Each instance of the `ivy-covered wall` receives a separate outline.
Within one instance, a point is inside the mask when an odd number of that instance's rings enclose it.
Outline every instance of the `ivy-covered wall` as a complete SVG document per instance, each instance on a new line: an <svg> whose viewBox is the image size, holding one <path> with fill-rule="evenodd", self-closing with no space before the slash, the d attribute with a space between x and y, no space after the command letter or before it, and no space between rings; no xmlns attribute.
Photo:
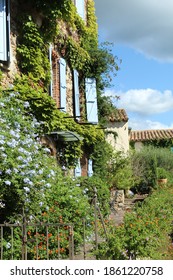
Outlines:
<svg viewBox="0 0 173 280"><path fill-rule="evenodd" d="M51 42L53 45L54 54L63 57L67 62L69 69L78 69L80 80L80 92L82 98L84 91L84 77L95 77L97 84L98 102L103 105L99 107L99 113L100 119L108 114L113 108L112 104L102 96L104 86L109 84L110 79L109 74L110 69L116 72L118 69L117 58L112 56L111 52L105 47L99 47L98 42L97 25L93 0L87 0L86 20L84 22L78 14L73 1L65 0L56 1L42 0L11 0L11 63L8 69L2 68L4 78L1 83L2 87L8 89L9 86L20 93L21 98L29 101L32 109L38 119L42 121L45 133L60 130L70 130L78 133L84 140L76 144L74 143L65 145L65 154L68 161L69 165L73 164L75 159L81 155L83 150L88 150L92 155L93 146L100 141L104 139L104 132L99 127L91 126L82 126L64 115L61 111L57 110L55 103L49 95L50 73L50 64L48 56L48 50Z"/></svg>

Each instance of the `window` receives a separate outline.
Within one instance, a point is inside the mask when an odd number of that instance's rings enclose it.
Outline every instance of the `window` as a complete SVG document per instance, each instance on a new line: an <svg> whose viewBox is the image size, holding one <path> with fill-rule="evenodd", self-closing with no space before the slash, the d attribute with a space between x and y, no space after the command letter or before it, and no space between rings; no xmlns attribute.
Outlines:
<svg viewBox="0 0 173 280"><path fill-rule="evenodd" d="M85 0L74 0L74 3L76 7L78 13L84 21L85 19Z"/></svg>
<svg viewBox="0 0 173 280"><path fill-rule="evenodd" d="M93 78L86 78L85 81L86 100L86 106L87 118L88 122L95 124L99 123L98 122L98 116L97 99L96 84L96 80Z"/></svg>
<svg viewBox="0 0 173 280"><path fill-rule="evenodd" d="M63 112L66 112L66 62L62 57L59 62L60 64L60 107Z"/></svg>
<svg viewBox="0 0 173 280"><path fill-rule="evenodd" d="M0 61L4 61L5 62L9 61L10 56L9 49L10 33L9 35L10 25L10 17L8 13L9 2L5 0L0 0Z"/></svg>
<svg viewBox="0 0 173 280"><path fill-rule="evenodd" d="M74 106L75 116L78 120L80 116L80 100L79 96L80 98L79 93L79 82L78 77L79 75L77 71L75 70L73 71L74 83Z"/></svg>

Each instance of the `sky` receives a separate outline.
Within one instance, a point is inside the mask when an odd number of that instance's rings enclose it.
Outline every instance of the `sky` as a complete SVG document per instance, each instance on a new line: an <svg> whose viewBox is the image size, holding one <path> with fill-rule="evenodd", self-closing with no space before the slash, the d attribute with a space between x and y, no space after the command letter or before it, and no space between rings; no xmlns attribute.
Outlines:
<svg viewBox="0 0 173 280"><path fill-rule="evenodd" d="M169 0L95 0L95 5L99 34L99 42L107 41L113 43L112 52L115 56L122 60L120 68L112 82L113 86L105 91L105 95L120 96L120 101L113 101L116 107L125 109L129 118L129 126L134 130L157 129L162 129L173 128L173 1Z"/></svg>

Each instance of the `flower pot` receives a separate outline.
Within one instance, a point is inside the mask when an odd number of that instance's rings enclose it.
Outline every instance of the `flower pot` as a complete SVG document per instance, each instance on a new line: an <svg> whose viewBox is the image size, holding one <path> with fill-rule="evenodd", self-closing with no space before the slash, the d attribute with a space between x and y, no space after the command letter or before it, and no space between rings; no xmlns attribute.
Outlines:
<svg viewBox="0 0 173 280"><path fill-rule="evenodd" d="M163 178L165 179L158 179L157 181L159 186L160 185L166 185L167 183L167 178Z"/></svg>

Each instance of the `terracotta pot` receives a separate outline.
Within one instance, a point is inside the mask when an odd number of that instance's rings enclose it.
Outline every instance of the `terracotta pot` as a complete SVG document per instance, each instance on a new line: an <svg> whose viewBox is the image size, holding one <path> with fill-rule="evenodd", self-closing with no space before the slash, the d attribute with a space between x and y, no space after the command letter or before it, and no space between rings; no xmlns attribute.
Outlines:
<svg viewBox="0 0 173 280"><path fill-rule="evenodd" d="M166 185L167 183L167 178L163 178L165 179L158 179L157 181L159 185Z"/></svg>

